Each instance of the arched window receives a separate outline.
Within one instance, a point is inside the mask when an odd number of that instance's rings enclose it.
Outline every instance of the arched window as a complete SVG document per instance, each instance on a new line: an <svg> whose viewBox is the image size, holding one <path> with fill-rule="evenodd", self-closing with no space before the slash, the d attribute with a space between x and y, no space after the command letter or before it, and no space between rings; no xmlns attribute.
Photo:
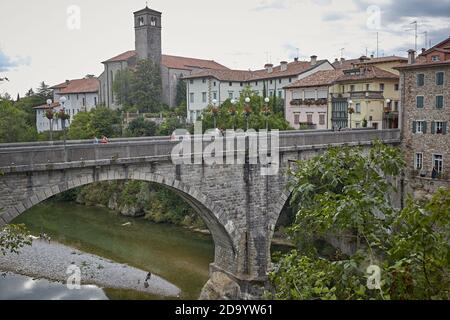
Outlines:
<svg viewBox="0 0 450 320"><path fill-rule="evenodd" d="M156 26L157 20L155 17L151 17L151 21L150 22L151 26Z"/></svg>
<svg viewBox="0 0 450 320"><path fill-rule="evenodd" d="M140 26L144 26L144 17L139 17L138 20L138 25Z"/></svg>

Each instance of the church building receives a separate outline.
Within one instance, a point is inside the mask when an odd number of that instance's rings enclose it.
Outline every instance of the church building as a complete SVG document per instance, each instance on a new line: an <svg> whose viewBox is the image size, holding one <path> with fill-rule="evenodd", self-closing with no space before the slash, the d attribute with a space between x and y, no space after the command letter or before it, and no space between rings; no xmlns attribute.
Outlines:
<svg viewBox="0 0 450 320"><path fill-rule="evenodd" d="M120 106L116 100L112 88L116 73L120 70L134 67L139 59L149 59L161 66L162 90L162 102L172 107L175 107L177 83L180 79L193 73L205 70L228 70L228 68L212 60L208 60L168 55L162 54L162 38L161 33L162 27L161 12L156 11L147 7L134 13L135 43L135 50L131 50L120 54L103 62L104 68L104 72L99 76L100 84L99 98L100 103L112 108L119 108Z"/></svg>

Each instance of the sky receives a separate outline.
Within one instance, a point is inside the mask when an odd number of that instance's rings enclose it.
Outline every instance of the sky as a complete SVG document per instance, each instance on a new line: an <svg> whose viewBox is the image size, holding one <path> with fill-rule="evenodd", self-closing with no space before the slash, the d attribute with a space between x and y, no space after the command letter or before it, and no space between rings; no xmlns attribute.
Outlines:
<svg viewBox="0 0 450 320"><path fill-rule="evenodd" d="M276 64L283 60L291 61L298 55L301 60L309 60L310 55L317 55L319 59L356 58L366 54L376 54L378 31L379 45L378 56L395 54L405 56L407 50L416 46L412 22L418 21L418 49L425 47L426 37L433 45L450 36L450 0L225 0L153 0L148 2L149 7L163 13L162 24L162 39L163 53L182 56L214 60L232 69L261 69L267 61ZM0 78L6 77L10 80L0 82L0 94L8 92L14 99L18 93L22 96L31 88L36 88L42 80L53 86L68 79L81 78L88 74L100 75L103 70L101 62L125 51L134 49L133 12L145 8L146 0L113 1L109 0L42 0L38 1L20 0L2 0L0 4Z"/></svg>

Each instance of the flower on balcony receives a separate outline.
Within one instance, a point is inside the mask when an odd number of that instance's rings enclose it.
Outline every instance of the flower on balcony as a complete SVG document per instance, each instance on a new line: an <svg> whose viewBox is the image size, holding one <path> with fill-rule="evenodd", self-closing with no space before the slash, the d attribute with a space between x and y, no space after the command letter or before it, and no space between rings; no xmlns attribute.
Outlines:
<svg viewBox="0 0 450 320"><path fill-rule="evenodd" d="M237 112L236 108L233 106L234 107L230 107L228 111L231 116L235 116Z"/></svg>
<svg viewBox="0 0 450 320"><path fill-rule="evenodd" d="M246 116L249 116L252 112L252 110L250 106L248 105L247 104L244 108L244 112Z"/></svg>
<svg viewBox="0 0 450 320"><path fill-rule="evenodd" d="M271 114L271 109L268 107L264 107L262 110L263 113L267 116Z"/></svg>
<svg viewBox="0 0 450 320"><path fill-rule="evenodd" d="M64 110L62 110L57 113L57 118L63 120L63 121L66 120L70 119L70 115L67 114L67 112L66 114Z"/></svg>
<svg viewBox="0 0 450 320"><path fill-rule="evenodd" d="M391 112L391 108L389 106L385 106L387 107L384 107L384 112L387 113Z"/></svg>
<svg viewBox="0 0 450 320"><path fill-rule="evenodd" d="M355 112L354 108L350 107L349 109L348 107L348 112L349 114L353 114Z"/></svg>
<svg viewBox="0 0 450 320"><path fill-rule="evenodd" d="M211 108L211 112L213 115L217 115L219 113L219 109L217 107L213 107Z"/></svg>
<svg viewBox="0 0 450 320"><path fill-rule="evenodd" d="M54 117L55 113L53 112L54 111L50 109L45 112L45 116L48 120L52 120Z"/></svg>

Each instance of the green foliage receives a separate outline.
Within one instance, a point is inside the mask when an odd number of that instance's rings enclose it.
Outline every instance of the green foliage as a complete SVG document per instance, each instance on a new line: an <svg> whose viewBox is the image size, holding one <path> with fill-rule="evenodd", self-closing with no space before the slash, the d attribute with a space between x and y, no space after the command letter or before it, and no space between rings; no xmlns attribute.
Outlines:
<svg viewBox="0 0 450 320"><path fill-rule="evenodd" d="M0 230L0 252L3 256L8 252L15 253L19 253L21 248L22 248L33 243L30 237L30 233L24 225L21 224L17 225L11 224L7 225Z"/></svg>
<svg viewBox="0 0 450 320"><path fill-rule="evenodd" d="M192 128L191 127L185 124L180 118L181 117L174 116L176 117L170 117L165 119L163 123L159 126L158 131L158 135L163 136L168 136L172 134L176 129L187 129L188 131Z"/></svg>
<svg viewBox="0 0 450 320"><path fill-rule="evenodd" d="M299 245L300 251L295 251L281 257L276 270L269 275L276 289L275 298L283 299L448 299L450 285L449 270L450 261L449 234L450 190L441 190L426 204L409 201L407 207L400 212L392 207L387 195L393 192L393 187L388 181L399 175L404 164L400 152L395 148L376 143L368 153L356 148L334 148L307 161L300 161L292 174L294 180L292 201L297 207L296 219L290 233ZM355 249L346 256L337 249L333 255L325 258L314 245L316 239L328 239L335 236L345 237ZM373 264L378 265L382 270L379 290L368 290L366 267Z"/></svg>
<svg viewBox="0 0 450 320"><path fill-rule="evenodd" d="M76 114L69 128L68 133L69 139L91 139L95 136L100 137L104 135L110 138L121 136L121 126L120 115L115 111L105 107L98 107L88 112L80 112Z"/></svg>
<svg viewBox="0 0 450 320"><path fill-rule="evenodd" d="M38 87L36 96L44 103L47 101L45 100L51 99L53 98L53 94L52 91L48 85L47 86L43 80Z"/></svg>
<svg viewBox="0 0 450 320"><path fill-rule="evenodd" d="M26 123L27 114L23 111L13 106L12 102L4 100L0 102L0 142L5 143L19 142L32 141L36 138L36 134L35 128Z"/></svg>
<svg viewBox="0 0 450 320"><path fill-rule="evenodd" d="M176 91L176 98L175 100L176 106L185 107L186 107L187 103L186 102L186 81L184 80L179 80L177 84Z"/></svg>
<svg viewBox="0 0 450 320"><path fill-rule="evenodd" d="M257 130L266 128L266 117L264 113L265 102L263 97L252 91L250 87L247 87L241 94L235 109L236 109L236 115L229 114L233 107L230 100L225 101L218 109L216 116L217 123L217 127L223 129L232 129L234 124L235 129L246 129L247 120L244 113L245 103L245 98L249 96L251 100L249 104L251 109L250 115L248 119L249 123L249 128ZM268 105L271 112L267 118L270 129L286 130L290 129L289 123L285 120L283 114L280 112L274 112L274 104L275 102L272 97ZM203 111L203 130L214 128L214 121L213 106L210 106Z"/></svg>
<svg viewBox="0 0 450 320"><path fill-rule="evenodd" d="M133 101L131 95L131 86L134 80L134 75L132 71L128 69L120 70L115 74L115 78L113 84L113 93L114 93L118 103L124 107L133 106Z"/></svg>
<svg viewBox="0 0 450 320"><path fill-rule="evenodd" d="M129 123L127 130L127 135L131 137L132 137L155 136L157 131L157 125L152 121L148 121L143 118L145 117L140 116Z"/></svg>

